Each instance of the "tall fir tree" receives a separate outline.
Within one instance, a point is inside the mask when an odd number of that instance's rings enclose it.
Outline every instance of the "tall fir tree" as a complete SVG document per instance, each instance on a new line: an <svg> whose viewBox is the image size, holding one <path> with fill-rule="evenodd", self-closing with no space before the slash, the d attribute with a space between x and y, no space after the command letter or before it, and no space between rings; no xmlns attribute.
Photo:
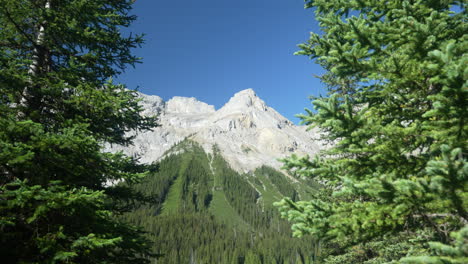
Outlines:
<svg viewBox="0 0 468 264"><path fill-rule="evenodd" d="M407 263L466 263L468 253L462 241L466 242L466 228L452 236L450 234L465 227L468 221L467 209L468 204L467 125L468 62L467 13L464 1L435 1L401 0L380 1L368 0L308 0L305 7L313 9L324 34L312 33L308 43L301 44L298 54L309 56L328 71L320 79L328 88L328 96L312 98L315 111L308 110L302 117L303 123L320 129L323 142L328 142L330 146L315 158L293 156L284 161L284 166L299 177L314 177L324 187L312 200L295 202L287 198L277 204L283 216L292 222L293 233L297 236L311 234L325 242L328 249L322 260L327 263L379 263L395 261L408 255L422 256L403 259ZM458 247L446 245L458 242ZM438 251L438 256L428 257Z"/></svg>
<svg viewBox="0 0 468 264"><path fill-rule="evenodd" d="M140 60L130 52L142 43L142 36L121 34L121 28L129 26L136 17L130 14L132 0L0 0L0 253L3 263L147 263L146 256L150 254L148 242L139 229L118 220L118 215L131 209L135 200L145 199L130 187L114 184L123 181L129 184L137 182L145 175L144 168L133 159L120 154L103 153L104 144L128 144L133 139L125 134L129 131L149 129L155 125L154 118L142 117L136 93L114 83L111 78L119 74L129 65L134 65Z"/></svg>

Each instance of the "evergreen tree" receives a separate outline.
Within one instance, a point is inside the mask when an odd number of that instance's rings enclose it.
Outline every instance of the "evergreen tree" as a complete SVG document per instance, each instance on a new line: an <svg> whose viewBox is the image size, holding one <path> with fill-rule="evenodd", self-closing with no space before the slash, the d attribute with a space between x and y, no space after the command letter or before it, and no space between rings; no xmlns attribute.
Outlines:
<svg viewBox="0 0 468 264"><path fill-rule="evenodd" d="M150 254L148 242L137 228L117 220L116 216L133 208L133 201L142 197L127 185L116 185L120 180L132 185L145 175L143 167L136 165L136 161L121 154L103 153L103 144L129 144L132 138L125 135L129 130L148 129L154 126L154 119L141 116L136 93L114 83L111 78L122 72L127 65L133 65L139 61L130 51L142 43L141 36L124 36L119 28L129 26L136 17L129 14L133 0L20 0L0 0L0 112L0 254L4 263L147 263L145 256Z"/></svg>
<svg viewBox="0 0 468 264"><path fill-rule="evenodd" d="M245 261L244 263L247 264L262 264L260 257L253 252L249 250L246 254Z"/></svg>
<svg viewBox="0 0 468 264"><path fill-rule="evenodd" d="M322 131L322 140L330 143L330 147L315 158L293 156L285 161L284 166L299 177L312 177L322 183L323 188L312 200L295 202L288 198L277 204L283 216L292 222L292 228L295 235L311 234L327 243L328 263L340 263L344 259L349 263L378 263L397 260L406 255L427 255L429 246L443 248L442 255L452 253L465 260L468 254L466 250L452 249L437 243L455 243L449 234L466 226L468 220L467 209L468 204L467 123L468 64L467 13L464 1L421 1L399 0L384 1L362 0L308 0L305 7L314 9L323 34L312 33L308 43L302 44L298 53L316 60L328 72L320 78L328 87L328 96L313 98L314 111L307 110L307 114L301 116L304 123ZM336 260L339 255L348 257Z"/></svg>
<svg viewBox="0 0 468 264"><path fill-rule="evenodd" d="M159 263L272 263L285 264L302 257L304 252L313 252L315 241L310 236L299 239L291 237L289 224L281 219L276 209L272 207L272 201L280 198L267 198L278 190L269 182L268 175L275 173L287 179L285 175L266 167L253 172L250 176L240 174L232 169L217 151L208 155L200 145L187 139L174 146L166 157L157 163L158 171L145 178L143 182L134 186L138 190L147 195L157 197L154 202L141 207L124 215L125 219L143 227L153 242L152 250L164 255L155 260ZM257 186L249 182L254 172L260 182ZM258 200L256 188L262 193ZM303 263L309 263L305 257ZM208 204L206 197L211 197Z"/></svg>
<svg viewBox="0 0 468 264"><path fill-rule="evenodd" d="M402 263L412 263L416 264L433 263L448 263L459 264L468 263L468 229L466 226L459 231L451 233L453 240L450 246L439 242L429 242L430 249L434 252L433 256L427 256L407 257L402 259Z"/></svg>

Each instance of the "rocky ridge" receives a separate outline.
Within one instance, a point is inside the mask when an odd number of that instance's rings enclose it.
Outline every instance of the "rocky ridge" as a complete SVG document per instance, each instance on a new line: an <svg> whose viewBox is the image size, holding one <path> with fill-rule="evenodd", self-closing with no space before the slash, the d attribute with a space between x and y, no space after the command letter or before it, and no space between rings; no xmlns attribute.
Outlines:
<svg viewBox="0 0 468 264"><path fill-rule="evenodd" d="M237 93L219 110L215 110L214 106L201 102L194 98L180 97L175 97L165 102L159 96L140 94L145 115L158 115L160 126L151 131L138 133L132 146L127 147L115 146L107 148L111 151L123 150L125 154L141 157L140 162L147 163L159 160L177 143L186 139L190 139L199 143L210 154L216 144L221 153L234 169L241 172L247 172L263 165L267 165L277 168L281 167L281 163L277 159L289 156L294 153L300 155L314 155L322 148L321 144L314 140L316 133L307 131L305 127L295 125L272 108L266 105L264 101L259 98L251 88Z"/></svg>

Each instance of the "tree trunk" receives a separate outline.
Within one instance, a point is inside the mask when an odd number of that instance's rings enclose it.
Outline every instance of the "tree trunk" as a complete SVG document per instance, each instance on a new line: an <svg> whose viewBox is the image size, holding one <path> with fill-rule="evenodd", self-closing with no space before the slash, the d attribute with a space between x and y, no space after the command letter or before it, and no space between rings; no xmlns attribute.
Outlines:
<svg viewBox="0 0 468 264"><path fill-rule="evenodd" d="M37 100L37 98L34 98L34 91L33 78L43 71L46 64L48 60L48 53L47 49L43 46L45 38L45 31L46 21L44 21L40 24L38 33L34 44L34 48L32 58L32 62L29 67L28 72L29 77L28 84L23 90L19 105L23 109L29 106L32 100ZM46 10L51 8L50 0L46 0L45 7ZM21 117L25 115L22 111L18 115Z"/></svg>

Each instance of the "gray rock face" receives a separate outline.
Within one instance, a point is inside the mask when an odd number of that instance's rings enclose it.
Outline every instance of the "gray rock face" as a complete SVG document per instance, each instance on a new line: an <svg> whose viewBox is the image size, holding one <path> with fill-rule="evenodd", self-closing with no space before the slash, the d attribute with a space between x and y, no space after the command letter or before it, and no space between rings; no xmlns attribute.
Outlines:
<svg viewBox="0 0 468 264"><path fill-rule="evenodd" d="M215 112L214 106L201 102L196 99L192 97L193 98L182 97L176 96L169 100L166 105L166 113L173 113L198 114L211 113Z"/></svg>
<svg viewBox="0 0 468 264"><path fill-rule="evenodd" d="M306 131L305 127L295 125L266 104L255 93L251 88L237 93L220 109L216 111L214 107L193 98L175 97L165 103L160 97L141 94L145 115L158 115L160 126L151 131L140 133L136 136L133 146L127 147L108 147L110 151L123 150L126 154L140 157L141 162L148 163L161 159L173 145L185 139L190 139L200 143L207 152L212 152L215 145L220 149L221 153L234 169L243 172L247 172L263 165L267 165L277 168L281 167L281 163L277 159L289 156L294 153L300 155L314 155L322 148L322 144L316 140L317 132Z"/></svg>

